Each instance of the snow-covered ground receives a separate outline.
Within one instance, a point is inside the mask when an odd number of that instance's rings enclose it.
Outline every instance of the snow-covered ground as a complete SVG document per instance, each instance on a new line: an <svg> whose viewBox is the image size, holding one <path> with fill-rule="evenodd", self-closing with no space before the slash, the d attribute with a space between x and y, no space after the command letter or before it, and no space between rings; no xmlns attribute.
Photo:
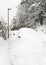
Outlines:
<svg viewBox="0 0 46 65"><path fill-rule="evenodd" d="M6 40L2 40L4 39L0 38L0 65L46 65L46 33L42 30L41 32L38 28L36 32L35 30L28 28L21 28L20 30L16 31L10 31L10 38ZM41 29L41 28L40 27L40 29Z"/></svg>

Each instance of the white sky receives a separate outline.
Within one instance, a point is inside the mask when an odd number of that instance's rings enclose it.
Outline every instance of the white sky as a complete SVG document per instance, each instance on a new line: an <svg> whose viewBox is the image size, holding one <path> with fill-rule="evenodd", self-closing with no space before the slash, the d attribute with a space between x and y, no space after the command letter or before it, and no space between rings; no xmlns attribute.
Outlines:
<svg viewBox="0 0 46 65"><path fill-rule="evenodd" d="M6 22L7 20L7 9L10 8L13 10L10 10L10 21L11 21L14 15L15 15L17 11L17 7L21 0L0 0L0 16L3 16Z"/></svg>

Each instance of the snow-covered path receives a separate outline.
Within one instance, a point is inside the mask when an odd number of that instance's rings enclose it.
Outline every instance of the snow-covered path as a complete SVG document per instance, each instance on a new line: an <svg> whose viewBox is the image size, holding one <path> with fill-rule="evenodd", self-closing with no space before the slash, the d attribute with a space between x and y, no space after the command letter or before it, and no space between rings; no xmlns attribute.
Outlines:
<svg viewBox="0 0 46 65"><path fill-rule="evenodd" d="M32 29L29 29L29 28L22 28L22 29L20 29L19 31L11 32L11 36L10 36L10 39L8 39L7 41L4 41L2 39L0 40L0 44L2 42L2 46L0 46L0 50L2 50L0 51L1 54L0 54L0 57L2 57L0 58L0 61L1 62L0 65L46 65L46 34L44 34L43 32L37 32ZM4 62L4 64L1 63ZM3 59L2 61L1 58ZM3 61L3 60L5 60ZM8 63L6 64L6 63ZM5 43L5 44L4 43ZM6 61L6 62L5 62Z"/></svg>
<svg viewBox="0 0 46 65"><path fill-rule="evenodd" d="M8 53L8 50L6 46L6 41L1 38L0 39L0 65L11 65L10 61L10 57Z"/></svg>

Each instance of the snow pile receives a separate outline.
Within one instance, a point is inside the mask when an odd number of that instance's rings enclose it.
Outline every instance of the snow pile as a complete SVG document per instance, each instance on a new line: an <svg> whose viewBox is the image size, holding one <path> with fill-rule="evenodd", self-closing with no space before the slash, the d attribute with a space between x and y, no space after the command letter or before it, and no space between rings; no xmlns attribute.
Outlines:
<svg viewBox="0 0 46 65"><path fill-rule="evenodd" d="M22 28L18 32L15 31L14 34L13 34L13 32L12 33L13 35L10 37L9 42L10 43L10 47L9 47L9 54L10 54L11 60L13 65L41 65L42 64L42 65L46 65L45 59L46 60L46 48L43 48L44 47L44 43L46 43L46 41L45 41L46 37L44 33L41 33L41 32L36 32L35 30L32 29L29 29L29 28ZM15 34L15 35L14 35ZM45 37L44 36L45 36ZM44 39L45 38L45 39Z"/></svg>
<svg viewBox="0 0 46 65"><path fill-rule="evenodd" d="M0 39L0 65L46 65L46 34L42 32L39 32L29 28L22 28L18 31L15 31L11 32L10 30L10 38L9 39L4 41L1 37Z"/></svg>
<svg viewBox="0 0 46 65"><path fill-rule="evenodd" d="M46 34L45 34L42 32L36 32L35 30L27 28L21 28L17 33L16 37L11 39L13 40L14 38L14 42L12 42L12 41L10 42L14 44L12 48L12 50L10 50L10 54L12 61L13 65L46 65L46 47L44 47L45 43L46 43L45 38L46 40Z"/></svg>
<svg viewBox="0 0 46 65"><path fill-rule="evenodd" d="M31 47L43 47L43 42L41 37L40 36L41 34L37 33L35 30L27 28L23 28L19 30L18 33L18 43L19 41L18 45L25 46L30 48ZM39 35L39 36L38 36L38 35Z"/></svg>

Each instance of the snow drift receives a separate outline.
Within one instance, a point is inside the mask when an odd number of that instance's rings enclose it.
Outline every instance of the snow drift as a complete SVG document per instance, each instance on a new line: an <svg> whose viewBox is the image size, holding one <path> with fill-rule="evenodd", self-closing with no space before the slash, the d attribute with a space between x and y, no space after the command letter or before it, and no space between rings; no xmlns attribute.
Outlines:
<svg viewBox="0 0 46 65"><path fill-rule="evenodd" d="M33 29L25 28L21 28L18 32L18 36L17 34L18 38L18 43L19 41L18 45L21 46L30 47L28 48L33 47L43 47L43 44L44 46L41 36L40 38L41 32L40 34L34 30Z"/></svg>
<svg viewBox="0 0 46 65"><path fill-rule="evenodd" d="M46 45L45 47L46 41L46 34L40 31L41 32L37 31L36 31L32 29L26 28L22 28L18 31L16 31L10 32L10 39L4 41L1 37L0 42L0 65L46 65Z"/></svg>
<svg viewBox="0 0 46 65"><path fill-rule="evenodd" d="M13 46L11 51L10 54L12 61L13 65L46 65L46 47L44 47L44 45L46 42L45 43L46 35L42 32L38 32L32 29L26 28L21 28L17 33L16 37L14 39L14 46ZM12 39L13 39L13 38L12 37Z"/></svg>

